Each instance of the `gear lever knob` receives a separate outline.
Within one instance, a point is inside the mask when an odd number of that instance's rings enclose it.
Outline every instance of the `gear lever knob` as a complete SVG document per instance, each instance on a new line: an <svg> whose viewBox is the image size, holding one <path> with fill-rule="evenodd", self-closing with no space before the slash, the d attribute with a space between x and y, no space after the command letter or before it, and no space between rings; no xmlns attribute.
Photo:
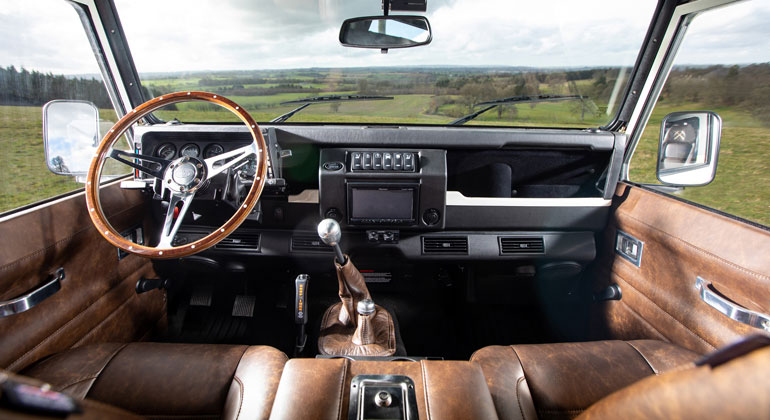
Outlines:
<svg viewBox="0 0 770 420"><path fill-rule="evenodd" d="M364 299L357 302L357 313L360 315L367 315L365 316L372 315L375 311L375 306L374 302L370 299Z"/></svg>
<svg viewBox="0 0 770 420"><path fill-rule="evenodd" d="M318 235L324 243L333 247L336 253L337 259L340 264L345 264L346 260L339 245L339 242L341 238L341 229L339 223L333 219L328 218L323 220L318 224L317 231Z"/></svg>

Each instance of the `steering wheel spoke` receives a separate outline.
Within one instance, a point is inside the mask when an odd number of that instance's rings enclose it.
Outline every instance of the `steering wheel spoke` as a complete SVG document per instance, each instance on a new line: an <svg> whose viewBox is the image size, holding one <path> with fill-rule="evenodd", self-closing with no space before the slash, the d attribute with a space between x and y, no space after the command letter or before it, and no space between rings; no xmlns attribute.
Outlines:
<svg viewBox="0 0 770 420"><path fill-rule="evenodd" d="M256 151L253 143L249 145L209 158L203 160L207 166L208 177L210 178L225 171L230 168L246 162L250 158L256 156Z"/></svg>
<svg viewBox="0 0 770 420"><path fill-rule="evenodd" d="M137 154L116 149L112 149L109 155L111 158L140 171L141 172L156 178L161 179L163 178L163 173L171 162L167 160L157 157ZM143 162L151 162L153 165L158 167L158 169L153 169L141 164L123 158L137 159Z"/></svg>
<svg viewBox="0 0 770 420"><path fill-rule="evenodd" d="M89 215L94 225L102 236L113 245L127 252L145 257L163 259L185 257L205 250L213 246L229 235L245 221L258 201L264 188L267 168L266 144L258 125L244 109L228 99L214 93L195 91L181 91L162 95L145 102L124 115L106 135L98 147L87 176L85 197ZM251 144L208 159L185 157L171 160L114 149L115 144L124 132L148 114L171 104L191 101L202 101L220 106L235 114L246 126L252 138ZM133 242L123 237L108 221L99 199L101 185L100 181L106 158L112 158L145 174L160 180L164 193L168 189L170 197L157 245L153 247ZM207 235L194 241L174 246L173 241L183 222L197 191L204 187L210 178L247 162L250 158L256 161L255 178L244 200L227 221Z"/></svg>
<svg viewBox="0 0 770 420"><path fill-rule="evenodd" d="M183 193L171 192L169 203L161 233L159 242L155 248L171 248L173 240L180 227L194 197L195 193Z"/></svg>

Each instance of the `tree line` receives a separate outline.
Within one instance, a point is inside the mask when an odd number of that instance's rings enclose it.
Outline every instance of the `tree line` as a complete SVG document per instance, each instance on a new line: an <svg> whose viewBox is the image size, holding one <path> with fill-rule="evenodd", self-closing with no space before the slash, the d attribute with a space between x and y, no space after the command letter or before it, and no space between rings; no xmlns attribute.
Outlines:
<svg viewBox="0 0 770 420"><path fill-rule="evenodd" d="M0 67L0 105L27 106L41 106L50 100L59 99L85 100L93 102L100 108L113 108L101 79L80 78L28 70L23 68L19 70L12 65L4 68Z"/></svg>

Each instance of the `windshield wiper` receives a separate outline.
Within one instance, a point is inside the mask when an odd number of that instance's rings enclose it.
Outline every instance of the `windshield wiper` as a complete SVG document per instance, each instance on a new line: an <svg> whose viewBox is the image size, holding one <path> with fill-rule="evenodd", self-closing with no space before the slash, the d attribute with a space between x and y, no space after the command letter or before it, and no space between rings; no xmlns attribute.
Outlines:
<svg viewBox="0 0 770 420"><path fill-rule="evenodd" d="M523 96L516 96L492 100L474 104L473 107L480 106L486 106L486 107L478 111L468 114L447 124L448 125L461 125L498 106L506 104L515 103L540 102L571 100L577 99L581 101L588 98L586 96L578 95L535 95L529 96L525 95Z"/></svg>
<svg viewBox="0 0 770 420"><path fill-rule="evenodd" d="M393 100L395 97L370 95L329 95L323 96L312 97L288 101L279 103L281 105L298 104L302 104L302 105L288 112L277 117L270 121L272 123L277 123L284 122L303 109L313 104L320 103L336 102L355 101L386 100Z"/></svg>

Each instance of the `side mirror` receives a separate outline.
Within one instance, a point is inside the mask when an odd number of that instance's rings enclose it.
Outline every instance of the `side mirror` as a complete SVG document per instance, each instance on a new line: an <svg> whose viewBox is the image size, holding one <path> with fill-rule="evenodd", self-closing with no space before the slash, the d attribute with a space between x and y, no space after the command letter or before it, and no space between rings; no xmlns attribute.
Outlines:
<svg viewBox="0 0 770 420"><path fill-rule="evenodd" d="M55 100L47 103L43 106L43 133L45 149L46 162L50 171L58 175L83 176L87 174L89 166L99 142L99 116L97 107L92 102L67 100Z"/></svg>
<svg viewBox="0 0 770 420"><path fill-rule="evenodd" d="M429 44L432 39L431 27L427 19L423 16L394 15L392 16L374 16L353 18L345 20L341 26L339 38L342 45L350 47L387 49L412 47Z"/></svg>
<svg viewBox="0 0 770 420"><path fill-rule="evenodd" d="M716 113L708 111L697 112L676 112L668 115L662 120L657 163L657 179L664 184L674 186L700 186L709 184L715 177L720 143L722 122L720 117Z"/></svg>

